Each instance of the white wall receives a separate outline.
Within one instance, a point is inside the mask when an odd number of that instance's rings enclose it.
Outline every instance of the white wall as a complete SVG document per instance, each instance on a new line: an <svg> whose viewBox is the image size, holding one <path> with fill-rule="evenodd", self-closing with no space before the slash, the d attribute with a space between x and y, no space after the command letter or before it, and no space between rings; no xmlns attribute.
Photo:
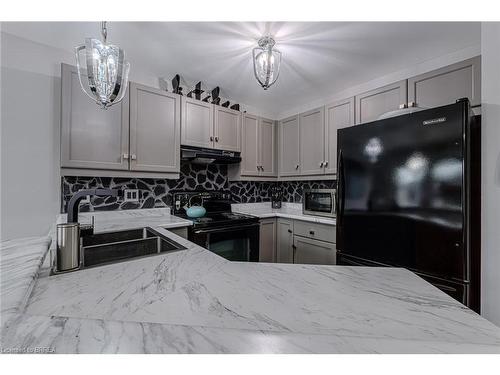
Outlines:
<svg viewBox="0 0 500 375"><path fill-rule="evenodd" d="M60 209L60 149L59 145L60 123L60 62L74 64L74 57L71 51L64 51L1 32L1 191L0 195L1 223L0 239L7 239L46 234ZM158 86L158 78L134 67L130 79L152 86Z"/></svg>
<svg viewBox="0 0 500 375"><path fill-rule="evenodd" d="M1 142L1 239L7 239L46 234L58 211L59 203L60 182L58 165L59 157L59 128L60 80L54 59L61 57L61 53L56 53L52 56L39 46L14 38L2 33L1 38L2 55L1 60L1 131L2 135Z"/></svg>
<svg viewBox="0 0 500 375"><path fill-rule="evenodd" d="M481 38L482 52L482 171L482 262L482 291L481 295L482 303L481 310L484 317L500 326L500 213L500 76L499 72L500 66L500 23L482 23L482 34Z"/></svg>

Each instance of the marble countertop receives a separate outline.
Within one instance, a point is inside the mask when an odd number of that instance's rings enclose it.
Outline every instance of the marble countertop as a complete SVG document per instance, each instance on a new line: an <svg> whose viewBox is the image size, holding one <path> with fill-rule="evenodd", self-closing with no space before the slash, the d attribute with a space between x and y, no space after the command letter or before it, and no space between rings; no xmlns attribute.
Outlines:
<svg viewBox="0 0 500 375"><path fill-rule="evenodd" d="M155 228L164 235L184 245L188 249L54 276L48 276L48 264L44 262L30 297L22 311L8 311L2 315L2 347L4 351L26 348L48 348L58 353L155 353L384 353L444 353L500 352L500 329L405 269L230 262L162 228Z"/></svg>
<svg viewBox="0 0 500 375"><path fill-rule="evenodd" d="M24 308L39 271L51 242L51 237L33 237L19 240L9 240L0 242L0 311L2 314L12 312L16 312Z"/></svg>
<svg viewBox="0 0 500 375"><path fill-rule="evenodd" d="M261 218L268 218L279 217L298 220L331 225L336 225L336 219L332 218L302 214L302 204L282 202L282 208L278 209L273 209L270 202L260 202L256 203L233 204L232 209L233 212L255 216Z"/></svg>
<svg viewBox="0 0 500 375"><path fill-rule="evenodd" d="M93 216L94 221L95 233L125 230L146 227L146 226L167 228L178 228L192 225L191 221L175 216L170 214L170 208L155 208L151 209L142 209L111 211L104 211L81 213L79 215L79 223L90 223ZM60 214L57 219L57 223L62 223L67 221L67 214Z"/></svg>

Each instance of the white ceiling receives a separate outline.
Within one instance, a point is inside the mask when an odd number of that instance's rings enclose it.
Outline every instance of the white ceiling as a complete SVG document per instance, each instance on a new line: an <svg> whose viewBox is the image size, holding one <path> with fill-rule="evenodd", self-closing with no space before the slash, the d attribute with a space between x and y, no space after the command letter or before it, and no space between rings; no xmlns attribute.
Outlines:
<svg viewBox="0 0 500 375"><path fill-rule="evenodd" d="M172 74L179 73L188 83L201 80L210 86L219 85L224 96L257 108L268 113L280 113L345 89L416 64L469 47L480 44L480 23L430 22L415 23L365 22L267 22L263 23L249 22L115 22L109 24L108 40L124 49L127 58L131 63L131 70L137 67L156 76L171 79ZM2 23L2 30L24 38L70 51L87 37L99 37L99 23L65 22L61 23ZM251 50L260 36L267 33L273 35L283 56L282 67L278 82L267 91L262 90L254 78L251 56Z"/></svg>

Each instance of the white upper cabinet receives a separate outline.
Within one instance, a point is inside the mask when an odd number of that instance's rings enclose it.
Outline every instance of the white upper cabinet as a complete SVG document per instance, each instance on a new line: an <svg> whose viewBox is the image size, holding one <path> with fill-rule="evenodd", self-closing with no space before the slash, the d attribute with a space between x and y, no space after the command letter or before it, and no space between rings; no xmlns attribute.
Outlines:
<svg viewBox="0 0 500 375"><path fill-rule="evenodd" d="M182 103L181 136L181 143L185 145L209 148L214 148L214 113L212 104L182 96Z"/></svg>
<svg viewBox="0 0 500 375"><path fill-rule="evenodd" d="M406 105L407 101L407 81L403 80L359 95L355 96L356 104L356 122L357 124L369 122L377 120L382 114L399 109L401 105Z"/></svg>
<svg viewBox="0 0 500 375"><path fill-rule="evenodd" d="M241 171L241 175L250 176L258 176L260 171L259 164L259 117L253 115L244 113L242 119L242 147L241 154L242 160L240 164Z"/></svg>
<svg viewBox="0 0 500 375"><path fill-rule="evenodd" d="M324 148L325 140L324 106L304 113L299 116L299 123L300 133L299 137L300 141L300 175L316 175L324 173L324 163L325 159Z"/></svg>
<svg viewBox="0 0 500 375"><path fill-rule="evenodd" d="M276 156L276 127L274 121L245 113L242 117L242 155L241 153L242 160L239 167L239 176L252 177L277 177Z"/></svg>
<svg viewBox="0 0 500 375"><path fill-rule="evenodd" d="M259 137L258 148L260 172L259 176L273 177L277 177L276 164L276 133L275 122L272 120L261 118L259 120Z"/></svg>
<svg viewBox="0 0 500 375"><path fill-rule="evenodd" d="M209 103L186 97L182 97L181 139L181 144L184 145L240 152L241 148L241 112Z"/></svg>
<svg viewBox="0 0 500 375"><path fill-rule="evenodd" d="M90 176L121 176L126 177L141 176L177 178L180 168L180 96L157 89L130 82L126 95L123 101L105 110L97 105L84 94L80 86L76 68L62 63L61 164L64 174L74 174Z"/></svg>
<svg viewBox="0 0 500 375"><path fill-rule="evenodd" d="M62 63L61 132L61 167L68 168L115 170L129 170L129 164L128 156L129 150L129 116L128 91L123 101L105 110L101 108L82 91L80 85L76 67Z"/></svg>
<svg viewBox="0 0 500 375"><path fill-rule="evenodd" d="M335 102L325 106L325 157L324 168L326 174L333 174L337 172L337 130L346 127L351 126L355 124L354 97L351 98Z"/></svg>
<svg viewBox="0 0 500 375"><path fill-rule="evenodd" d="M300 138L299 132L299 116L293 116L279 122L279 128L280 139L279 146L280 149L279 154L279 172L280 176L295 176L300 174L300 146L299 142Z"/></svg>
<svg viewBox="0 0 500 375"><path fill-rule="evenodd" d="M481 58L479 56L439 69L408 79L408 101L415 103L418 107L430 108L454 103L458 99L467 97L473 107L481 104L481 74L480 70L481 64Z"/></svg>
<svg viewBox="0 0 500 375"><path fill-rule="evenodd" d="M215 124L214 148L231 151L235 151L239 152L241 148L240 144L241 140L241 113L238 111L223 107L218 106L214 106Z"/></svg>
<svg viewBox="0 0 500 375"><path fill-rule="evenodd" d="M161 172L178 172L180 168L180 96L157 89L131 83L130 88L130 170Z"/></svg>

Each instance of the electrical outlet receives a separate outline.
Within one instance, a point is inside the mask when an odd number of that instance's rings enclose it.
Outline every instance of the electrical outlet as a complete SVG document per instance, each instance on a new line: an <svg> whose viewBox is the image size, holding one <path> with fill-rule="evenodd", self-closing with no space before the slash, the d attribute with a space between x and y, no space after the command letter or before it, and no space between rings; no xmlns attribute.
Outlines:
<svg viewBox="0 0 500 375"><path fill-rule="evenodd" d="M137 189L125 189L124 192L124 202L138 202L139 200L139 190Z"/></svg>

